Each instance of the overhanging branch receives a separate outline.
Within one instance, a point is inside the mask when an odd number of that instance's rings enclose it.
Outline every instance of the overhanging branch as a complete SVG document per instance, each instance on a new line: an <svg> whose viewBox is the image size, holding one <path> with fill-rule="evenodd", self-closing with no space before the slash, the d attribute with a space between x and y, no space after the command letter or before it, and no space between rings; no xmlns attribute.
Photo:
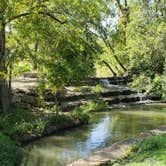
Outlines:
<svg viewBox="0 0 166 166"><path fill-rule="evenodd" d="M49 12L45 11L39 11L38 14L44 15L49 17L54 20L60 23L61 24L63 24L67 22L68 21L62 21L56 17L56 16ZM24 12L26 13L22 13L14 16L8 19L8 22L7 20L6 24L14 20L18 19L22 17L28 16L34 13L32 12Z"/></svg>

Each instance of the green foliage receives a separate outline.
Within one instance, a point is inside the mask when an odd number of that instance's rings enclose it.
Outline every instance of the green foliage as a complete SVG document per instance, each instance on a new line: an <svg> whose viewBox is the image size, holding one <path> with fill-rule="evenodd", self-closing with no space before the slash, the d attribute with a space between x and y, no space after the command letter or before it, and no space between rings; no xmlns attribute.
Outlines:
<svg viewBox="0 0 166 166"><path fill-rule="evenodd" d="M127 85L131 86L134 90L139 91L151 89L150 88L151 81L149 77L148 77L144 74L140 75L133 75L132 79L133 81Z"/></svg>
<svg viewBox="0 0 166 166"><path fill-rule="evenodd" d="M90 118L90 111L87 107L86 109L86 106L85 106L81 105L83 106L77 107L72 111L72 116L74 119L78 119L81 123L86 124L89 122Z"/></svg>
<svg viewBox="0 0 166 166"><path fill-rule="evenodd" d="M163 85L161 80L161 76L157 75L154 76L156 77L152 80L151 89L152 90L150 90L148 95L150 96L154 96L160 98L162 98L162 92L163 94L162 89L163 89L162 86Z"/></svg>
<svg viewBox="0 0 166 166"><path fill-rule="evenodd" d="M22 121L21 123L16 123L15 127L15 131L14 131L17 136L24 136L33 134L38 135L39 133L39 135L43 133L46 123L45 121L39 118L33 121L29 122Z"/></svg>
<svg viewBox="0 0 166 166"><path fill-rule="evenodd" d="M90 111L94 111L95 112L100 111L104 111L108 109L108 103L104 102L106 101L101 100L97 100L95 101L91 101L86 104L85 107L87 109Z"/></svg>
<svg viewBox="0 0 166 166"><path fill-rule="evenodd" d="M122 159L112 162L111 161L101 165L104 166L122 166L120 165L129 166L151 166L152 164L156 166L165 166L166 162L166 140L166 134L161 134L163 135L151 136L150 136L141 140L138 140L132 147L132 149L129 155L126 157Z"/></svg>
<svg viewBox="0 0 166 166"><path fill-rule="evenodd" d="M14 111L9 113L5 113L0 116L0 127L3 132L8 135L14 139L20 139L18 138L24 136L29 135L34 133L37 134L41 134L44 130L45 125L45 121L39 118L37 118L31 113L26 110L20 109L18 109Z"/></svg>
<svg viewBox="0 0 166 166"><path fill-rule="evenodd" d="M162 91L162 98L165 102L166 100L166 62L165 65L165 69L164 73L161 77Z"/></svg>
<svg viewBox="0 0 166 166"><path fill-rule="evenodd" d="M149 158L154 161L154 162L156 165L160 165L160 164L164 166L164 163L166 163L166 157L165 159L166 151L165 152L166 144L166 135L165 134L154 136L150 136L142 140L137 142L133 147L131 153L128 158L129 161L130 159L131 164L126 164L127 166L138 165L150 165L150 164L148 161L147 163L148 159ZM141 162L142 161L144 162Z"/></svg>
<svg viewBox="0 0 166 166"><path fill-rule="evenodd" d="M57 116L52 116L47 119L47 123L46 126L54 126L62 128L66 126L67 127L72 124L74 123L74 118L73 120L72 116L68 115L55 115Z"/></svg>
<svg viewBox="0 0 166 166"><path fill-rule="evenodd" d="M60 128L71 127L76 124L78 125L82 124L86 124L89 122L90 118L88 111L81 108L76 110L70 114L68 115L54 115L43 117L34 116L33 114L26 110L18 109L15 111L9 113L5 113L1 114L0 119L0 127L1 131L12 138L16 140L21 140L25 137L32 135L42 135L48 127L54 127L58 130Z"/></svg>
<svg viewBox="0 0 166 166"><path fill-rule="evenodd" d="M150 97L163 98L164 100L165 96L165 81L164 77L157 74L153 77L155 78L151 78L147 75L143 74L141 75L135 75L131 78L134 80L130 83L128 85L135 90L141 92L143 90L145 90L146 95L150 98Z"/></svg>
<svg viewBox="0 0 166 166"><path fill-rule="evenodd" d="M165 149L166 147L166 136L164 133L163 135L151 136L144 139L140 141L133 147L132 151L135 152L139 153L150 152L156 150Z"/></svg>
<svg viewBox="0 0 166 166"><path fill-rule="evenodd" d="M131 19L130 23L128 25L128 44L130 59L130 66L133 72L136 73L144 72L152 74L161 74L163 73L165 58L165 51L164 47L165 37L165 28L166 26L163 20L163 16L158 16L155 10L155 2L151 4L153 6L146 6L141 3L142 2L138 3L133 2L132 4L131 2L131 11L129 12L133 13L130 15Z"/></svg>
<svg viewBox="0 0 166 166"><path fill-rule="evenodd" d="M73 2L65 1L51 1L47 2L39 1L34 1L30 3L26 0L21 2L17 1L4 1L4 8L1 13L3 19L7 25L6 38L5 43L7 55L6 58L6 64L11 67L13 76L20 74L25 71L32 71L32 68L42 74L47 81L51 86L62 87L73 81L79 82L86 77L94 74L94 61L102 49L97 41L97 37L89 30L90 26L88 20L100 17L100 10L104 10L98 2L105 4L101 1L90 1L92 2L85 1L81 2L78 0L74 0ZM24 16L25 10L28 14ZM27 65L22 66L23 62Z"/></svg>
<svg viewBox="0 0 166 166"><path fill-rule="evenodd" d="M39 104L42 106L43 105L46 93L46 80L45 79L41 77L42 78L38 78L38 80L37 84L38 82L37 86L38 84L36 91L37 89L37 91L39 98L38 97L39 101Z"/></svg>
<svg viewBox="0 0 166 166"><path fill-rule="evenodd" d="M12 71L12 77L15 77L21 75L26 72L30 72L31 71L30 66L31 65L27 63L29 62L23 61L25 62L19 62L14 64Z"/></svg>
<svg viewBox="0 0 166 166"><path fill-rule="evenodd" d="M76 92L83 92L81 93L91 92L92 90L92 88L88 87L77 87L73 90Z"/></svg>
<svg viewBox="0 0 166 166"><path fill-rule="evenodd" d="M101 93L103 90L103 86L101 84L97 84L93 89L92 91L97 94Z"/></svg>
<svg viewBox="0 0 166 166"><path fill-rule="evenodd" d="M89 101L89 102L85 104L80 106L81 107L77 107L74 111L76 111L76 113L78 109L78 114L79 113L83 112L82 113L86 112L84 113L89 113L93 111L95 112L98 111L104 111L108 109L108 103L104 102L106 101L101 100L98 100L94 101Z"/></svg>
<svg viewBox="0 0 166 166"><path fill-rule="evenodd" d="M23 155L23 150L19 147L17 146L15 142L11 140L8 136L6 136L1 133L0 134L0 148L1 146L0 151L0 165L3 166L14 166L19 165L22 159Z"/></svg>
<svg viewBox="0 0 166 166"><path fill-rule="evenodd" d="M102 100L98 100L100 101L97 101L95 111L104 111L108 109L109 105L108 103Z"/></svg>

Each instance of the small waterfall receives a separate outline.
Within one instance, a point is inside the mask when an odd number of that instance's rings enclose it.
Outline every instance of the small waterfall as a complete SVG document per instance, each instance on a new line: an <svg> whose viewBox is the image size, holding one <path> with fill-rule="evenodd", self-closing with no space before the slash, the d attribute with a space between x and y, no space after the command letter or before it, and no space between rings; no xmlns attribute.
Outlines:
<svg viewBox="0 0 166 166"><path fill-rule="evenodd" d="M139 96L139 101L136 103L141 103L139 104L144 103L152 103L153 101L148 99L147 97L147 93L145 92L138 91L137 94L138 98Z"/></svg>
<svg viewBox="0 0 166 166"><path fill-rule="evenodd" d="M105 88L109 88L110 87L110 83L108 79L101 79L101 81L103 85Z"/></svg>
<svg viewBox="0 0 166 166"><path fill-rule="evenodd" d="M125 89L130 89L126 87L125 87L116 80L116 83L114 84L110 84L110 83L109 79L101 79L100 82L102 83L105 88L109 88L110 90L110 88L114 90L119 90L117 91L121 92ZM120 85L119 86L119 84L120 84Z"/></svg>
<svg viewBox="0 0 166 166"><path fill-rule="evenodd" d="M126 102L130 102L130 100L131 98L131 102L137 100L138 102L135 103L141 104L152 103L153 101L148 99L147 97L148 91L139 91L136 93L132 92L134 93L125 94L124 96L123 92L126 90L130 90L128 91L132 90L128 87L123 85L123 83L118 81L119 80L115 80L115 83L114 84L110 84L110 83L109 79L104 78L99 81L103 84L104 90L106 92L111 90L112 91L116 91L117 93L117 95L112 97L118 100L119 98L119 102L118 104L128 101ZM134 99L136 98L136 100Z"/></svg>
<svg viewBox="0 0 166 166"><path fill-rule="evenodd" d="M144 93L139 91L137 93L138 98L139 96L139 101L140 103L144 101L145 100Z"/></svg>

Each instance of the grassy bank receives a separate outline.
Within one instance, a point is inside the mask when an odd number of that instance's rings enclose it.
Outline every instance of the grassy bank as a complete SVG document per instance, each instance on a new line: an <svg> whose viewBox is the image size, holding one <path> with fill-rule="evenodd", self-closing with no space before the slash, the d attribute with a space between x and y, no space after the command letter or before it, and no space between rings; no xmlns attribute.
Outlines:
<svg viewBox="0 0 166 166"><path fill-rule="evenodd" d="M55 133L61 130L63 130L75 127L86 124L89 122L90 118L89 112L79 109L74 110L71 114L63 115L65 114L58 115L54 114L48 115L50 114L44 114L41 116L34 114L28 110L21 109L19 108L15 108L15 111L7 113L0 114L0 147L0 166L18 166L21 160L24 155L23 149L21 147L22 143L27 143L31 141L33 141L42 137L50 135Z"/></svg>
<svg viewBox="0 0 166 166"><path fill-rule="evenodd" d="M89 113L79 109L78 109L69 114L64 115L64 114L59 115L53 114L50 115L48 114L40 116L36 115L29 111L24 109L16 108L16 110L12 112L8 113L4 113L0 115L0 131L14 140L21 142L24 142L29 139L34 137L40 137L46 135L48 135L59 130L73 127L79 125L85 124L89 122L90 118Z"/></svg>
<svg viewBox="0 0 166 166"><path fill-rule="evenodd" d="M121 160L119 160L113 163L109 162L101 165L104 166L122 166L120 165L127 166L153 166L151 165L158 166L165 166L166 164L166 134L162 134L164 135L152 136L150 136L142 140L137 141L137 143L133 145L132 149L129 155Z"/></svg>
<svg viewBox="0 0 166 166"><path fill-rule="evenodd" d="M14 166L18 164L22 158L24 154L22 149L20 148L22 144L24 144L35 140L45 136L48 136L55 133L60 131L65 130L83 125L89 123L91 115L90 112L97 111L99 111L107 109L107 105L105 102L101 101L96 103L94 102L90 102L84 105L75 108L74 110L67 114L62 114L62 113L57 115L56 112L51 109L49 113L48 112L46 113L43 109L43 112L39 114L38 113L34 113L30 110L28 110L16 107L13 110L15 111L0 114L0 145L2 144L4 148L0 149L0 161L1 159L0 165L5 166ZM13 150L16 153L12 153ZM6 148L7 150L4 149Z"/></svg>
<svg viewBox="0 0 166 166"><path fill-rule="evenodd" d="M24 153L22 148L14 141L9 138L10 137L3 135L5 134L0 133L0 166L18 166L20 163L22 159Z"/></svg>

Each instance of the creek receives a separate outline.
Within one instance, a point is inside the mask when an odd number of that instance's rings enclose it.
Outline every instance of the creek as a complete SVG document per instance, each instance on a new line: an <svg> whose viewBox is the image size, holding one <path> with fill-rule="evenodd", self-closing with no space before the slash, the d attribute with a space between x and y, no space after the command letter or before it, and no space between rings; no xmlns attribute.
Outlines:
<svg viewBox="0 0 166 166"><path fill-rule="evenodd" d="M80 158L86 158L93 154L94 152L103 148L109 146L115 142L122 140L128 137L132 137L142 132L156 128L162 125L166 125L166 105L162 104L145 104L123 105L118 108L113 108L106 112L100 112L93 115L91 123L88 125L66 131L59 132L52 136L41 139L32 143L25 147L27 154L21 166L63 166L76 160Z"/></svg>

